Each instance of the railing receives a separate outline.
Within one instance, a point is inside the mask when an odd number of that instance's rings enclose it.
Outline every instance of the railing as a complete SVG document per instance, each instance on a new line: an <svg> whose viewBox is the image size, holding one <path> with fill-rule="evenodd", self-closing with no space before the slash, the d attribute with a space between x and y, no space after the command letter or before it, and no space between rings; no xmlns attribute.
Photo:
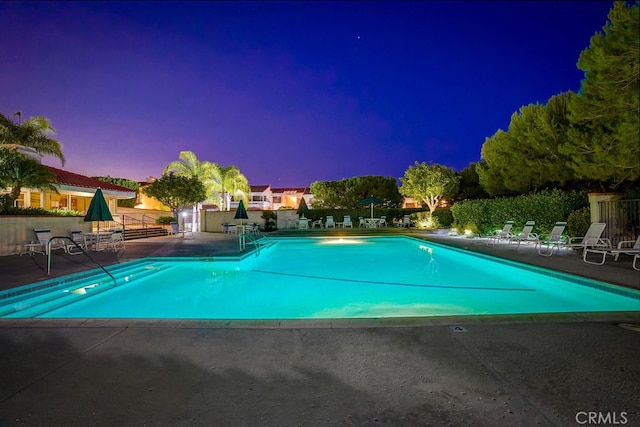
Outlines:
<svg viewBox="0 0 640 427"><path fill-rule="evenodd" d="M50 275L51 265L51 245L54 240L66 240L70 241L73 245L83 253L110 277L113 281L115 286L117 283L115 277L98 262L83 249L78 243L71 238L67 236L55 236L51 237L47 243L47 251L46 249L47 257L47 275Z"/></svg>
<svg viewBox="0 0 640 427"><path fill-rule="evenodd" d="M256 251L256 255L257 257L260 253L260 245L253 235L247 233L243 233L239 235L239 252L243 252L246 248L247 244L247 240L254 245L254 247Z"/></svg>
<svg viewBox="0 0 640 427"><path fill-rule="evenodd" d="M605 229L603 235L611 241L612 245L616 246L619 241L628 240L635 240L640 234L640 199L624 200L604 201L598 202L599 217L599 221L607 224Z"/></svg>

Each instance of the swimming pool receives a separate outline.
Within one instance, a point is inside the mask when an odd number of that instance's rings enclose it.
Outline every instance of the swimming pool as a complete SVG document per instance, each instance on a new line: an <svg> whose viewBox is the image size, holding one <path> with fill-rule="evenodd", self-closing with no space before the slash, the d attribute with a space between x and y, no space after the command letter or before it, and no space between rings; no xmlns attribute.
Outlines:
<svg viewBox="0 0 640 427"><path fill-rule="evenodd" d="M253 255L239 259L211 258L149 258L109 268L117 283L104 274L78 275L6 291L0 294L0 317L13 318L37 317L45 318L230 319L299 319L412 317L501 314L636 311L640 308L640 293L589 280L483 256L408 237L357 238L278 238L270 248L263 248L258 256Z"/></svg>

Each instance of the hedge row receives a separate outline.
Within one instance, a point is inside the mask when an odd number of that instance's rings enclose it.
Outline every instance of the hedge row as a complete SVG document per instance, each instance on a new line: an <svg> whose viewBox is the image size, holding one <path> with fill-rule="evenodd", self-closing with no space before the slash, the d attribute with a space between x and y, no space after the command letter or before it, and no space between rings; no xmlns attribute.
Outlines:
<svg viewBox="0 0 640 427"><path fill-rule="evenodd" d="M475 226L481 235L491 234L496 230L501 229L506 221L514 221L514 231L520 231L526 221L533 220L536 224L535 229L536 233L549 233L557 221L567 221L572 212L588 206L588 199L585 193L575 192L565 192L555 189L521 196L473 200L454 203L451 209L455 224L462 226L470 225Z"/></svg>

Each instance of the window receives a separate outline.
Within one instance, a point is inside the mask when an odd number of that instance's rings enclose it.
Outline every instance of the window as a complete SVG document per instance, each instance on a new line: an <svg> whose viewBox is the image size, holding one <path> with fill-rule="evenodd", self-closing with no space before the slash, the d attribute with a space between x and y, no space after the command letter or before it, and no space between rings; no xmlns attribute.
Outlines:
<svg viewBox="0 0 640 427"><path fill-rule="evenodd" d="M282 203L282 197L280 196L274 196L273 199L273 203Z"/></svg>

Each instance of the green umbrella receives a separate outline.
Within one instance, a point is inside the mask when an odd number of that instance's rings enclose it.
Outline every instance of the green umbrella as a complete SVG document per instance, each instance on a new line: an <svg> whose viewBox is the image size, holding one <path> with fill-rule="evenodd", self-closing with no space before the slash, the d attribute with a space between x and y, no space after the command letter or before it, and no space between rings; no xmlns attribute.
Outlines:
<svg viewBox="0 0 640 427"><path fill-rule="evenodd" d="M309 212L309 209L304 198L302 198L299 205L298 209L296 213L302 217L303 219L305 216L305 214Z"/></svg>
<svg viewBox="0 0 640 427"><path fill-rule="evenodd" d="M374 206L376 204L383 204L384 200L372 196L367 198L366 198L358 202L359 205L370 205L371 207L371 218L373 218Z"/></svg>
<svg viewBox="0 0 640 427"><path fill-rule="evenodd" d="M101 189L99 187L91 201L88 209L84 219L85 222L94 221L113 221L113 218L107 204ZM98 226L99 229L99 223Z"/></svg>
<svg viewBox="0 0 640 427"><path fill-rule="evenodd" d="M234 216L234 219L241 219L241 226L242 224L242 219L248 219L248 215L244 205L243 200L240 200L238 207Z"/></svg>

